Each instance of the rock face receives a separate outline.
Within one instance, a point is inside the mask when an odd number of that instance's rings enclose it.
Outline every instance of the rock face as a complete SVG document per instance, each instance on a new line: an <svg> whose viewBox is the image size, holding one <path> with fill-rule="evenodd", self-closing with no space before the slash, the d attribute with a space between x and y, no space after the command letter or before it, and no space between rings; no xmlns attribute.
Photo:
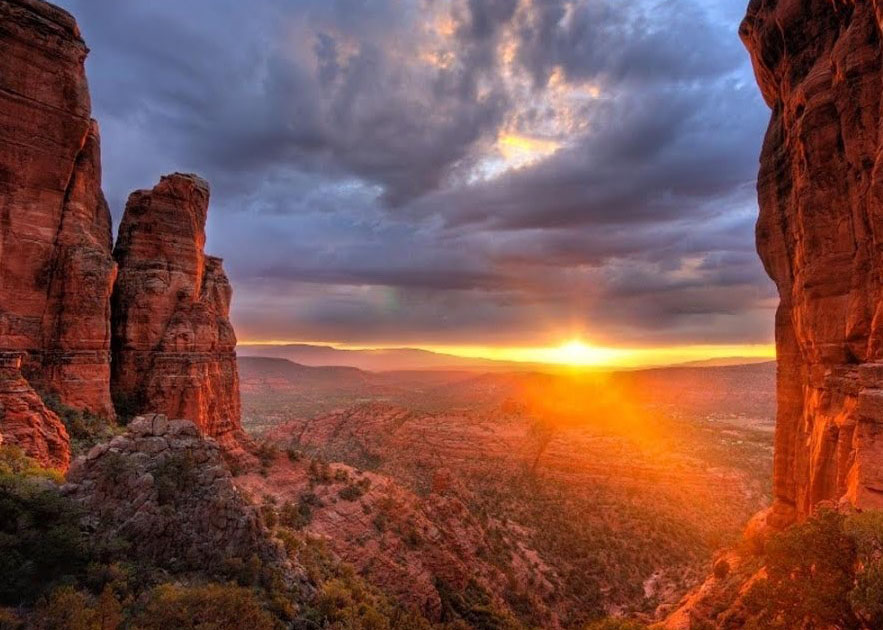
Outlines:
<svg viewBox="0 0 883 630"><path fill-rule="evenodd" d="M114 415L109 389L109 302L115 271L111 253L111 218L100 187L99 129L90 116L90 100L83 66L87 51L73 18L64 11L36 0L0 0L0 217L0 351L24 351L23 374L37 389L56 394L64 404L107 416Z"/></svg>
<svg viewBox="0 0 883 630"><path fill-rule="evenodd" d="M195 425L187 420L168 420L160 414L137 418L130 423L128 432L92 449L87 456L77 459L71 467L63 492L83 505L94 533L110 543L120 539L130 543L129 553L140 561L172 571L219 571L232 561L247 561L255 555L265 564L292 572L285 553L271 538L256 508L247 502L234 487L230 472L223 459L221 449L215 441L201 437Z"/></svg>
<svg viewBox="0 0 883 630"><path fill-rule="evenodd" d="M0 353L0 444L16 446L44 466L66 470L70 461L69 438L65 427L57 415L45 407L44 403L21 374L22 353Z"/></svg>
<svg viewBox="0 0 883 630"><path fill-rule="evenodd" d="M208 183L193 175L174 174L163 178L151 191L135 191L129 198L114 252L120 270L112 298L112 392L117 403L136 413L154 412L191 420L207 435L214 438L229 450L236 450L246 441L240 425L239 386L235 355L236 337L228 318L232 290L222 268L220 259L204 255L205 225L209 201Z"/></svg>
<svg viewBox="0 0 883 630"><path fill-rule="evenodd" d="M844 0L752 0L739 32L751 56L760 90L773 112L762 150L758 187L760 214L757 225L757 247L767 271L778 287L780 302L776 317L778 403L774 471L774 502L768 512L759 514L745 531L746 548L763 550L763 539L772 532L809 516L819 503L883 509L883 189L883 137L881 133L883 94L883 2ZM762 575L763 553L754 557L744 552L729 555L736 569L727 576L713 576L685 600L663 625L668 630L699 628L743 628L739 599L751 582Z"/></svg>
<svg viewBox="0 0 883 630"><path fill-rule="evenodd" d="M804 517L821 501L843 501L860 507L883 508L883 254L883 137L880 133L883 86L883 4L878 2L771 0L752 0L739 33L751 54L760 88L773 113L762 152L758 184L760 215L757 226L757 247L767 270L778 288L781 300L775 323L779 366L774 502L768 521L777 528Z"/></svg>
<svg viewBox="0 0 883 630"><path fill-rule="evenodd" d="M0 306L0 351L21 354L21 373L4 377L7 386L5 409L38 409L32 414L0 419L4 431L17 427L12 441L27 446L28 453L41 461L66 462L69 456L47 450L46 427L55 426L34 392L56 395L62 404L112 418L115 414L111 393L126 413L158 412L189 419L235 454L244 440L239 424L240 410L232 328L227 318L231 291L218 259L203 254L209 193L207 183L192 175L166 176L153 191L136 191L129 200L115 253L124 270L115 286L117 267L112 254L111 218L102 191L98 125L90 118L90 101L84 68L87 49L71 15L39 0L0 0ZM11 403L11 391L27 392L17 406ZM34 419L27 440L25 417ZM111 337L114 345L114 368L111 376ZM111 316L111 295L114 290L114 312ZM53 428L50 432L60 439L63 434Z"/></svg>

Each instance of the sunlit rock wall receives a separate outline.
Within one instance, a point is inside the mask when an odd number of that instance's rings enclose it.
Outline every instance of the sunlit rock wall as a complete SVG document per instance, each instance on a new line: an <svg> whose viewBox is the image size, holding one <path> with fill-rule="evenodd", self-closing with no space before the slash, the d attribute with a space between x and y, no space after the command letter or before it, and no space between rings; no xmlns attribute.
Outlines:
<svg viewBox="0 0 883 630"><path fill-rule="evenodd" d="M881 95L883 88L881 33L883 3L836 0L753 0L739 32L752 57L759 85L772 114L762 152L758 184L760 214L757 226L757 247L766 268L777 285L781 300L776 319L776 340L779 358L777 435L775 449L774 504L767 521L777 528L808 515L819 502L847 502L860 507L883 507L883 209L883 143L881 139Z"/></svg>

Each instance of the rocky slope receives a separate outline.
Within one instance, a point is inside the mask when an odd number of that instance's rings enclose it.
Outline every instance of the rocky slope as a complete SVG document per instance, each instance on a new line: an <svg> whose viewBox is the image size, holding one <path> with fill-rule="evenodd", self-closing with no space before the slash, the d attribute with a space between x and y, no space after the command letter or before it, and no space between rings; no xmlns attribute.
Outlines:
<svg viewBox="0 0 883 630"><path fill-rule="evenodd" d="M21 353L0 353L0 414L2 433L0 437L0 444L17 446L42 465L50 468L67 469L70 460L69 439L68 434L62 422L57 415L46 407L41 399L21 374Z"/></svg>
<svg viewBox="0 0 883 630"><path fill-rule="evenodd" d="M407 608L417 610L430 621L451 621L445 617L448 598L468 592L479 593L503 619L517 610L528 610L550 630L560 627L555 611L554 585L544 576L555 572L540 562L537 552L526 546L511 545L512 558L500 564L490 557L500 543L494 538L501 523L492 518L479 521L451 489L451 484L439 483L430 493L420 496L389 477L338 463L330 464L303 459L294 463L279 455L262 474L253 473L235 478L236 485L263 501L263 511L274 514L273 519L323 541L334 554L355 568L369 583Z"/></svg>
<svg viewBox="0 0 883 630"><path fill-rule="evenodd" d="M154 412L191 420L206 434L216 439L229 450L239 450L245 438L240 428L240 399L235 353L236 338L228 317L232 290L222 268L221 260L204 254L205 226L209 201L209 184L194 175L176 174L164 177L152 190L135 191L129 198L113 253L120 269L112 299L112 342L113 366L111 387L116 401L133 413Z"/></svg>
<svg viewBox="0 0 883 630"><path fill-rule="evenodd" d="M752 58L761 92L773 112L762 152L758 186L760 215L757 226L758 251L782 298L776 319L779 400L775 474L775 500L769 520L776 528L806 517L820 501L844 501L859 507L883 507L883 288L881 284L883 224L883 180L881 176L881 83L883 79L880 4L876 2L830 2L826 0L763 2L752 0L740 32Z"/></svg>
<svg viewBox="0 0 883 630"><path fill-rule="evenodd" d="M38 390L55 393L64 404L108 416L114 415L109 390L109 300L115 273L111 252L111 218L100 188L99 136L96 123L90 119L90 102L83 64L87 51L72 17L58 8L32 0L5 0L0 3L0 159L0 350L24 351L23 373Z"/></svg>
<svg viewBox="0 0 883 630"><path fill-rule="evenodd" d="M266 566L291 568L282 549L272 542L258 511L241 496L224 461L221 448L214 440L202 438L196 426L188 420L168 420L162 414L135 418L126 433L95 447L84 457L78 458L72 466L62 492L84 507L95 536L101 536L107 545L127 542L129 555L140 562L178 572L218 570L235 559L244 562L254 555Z"/></svg>

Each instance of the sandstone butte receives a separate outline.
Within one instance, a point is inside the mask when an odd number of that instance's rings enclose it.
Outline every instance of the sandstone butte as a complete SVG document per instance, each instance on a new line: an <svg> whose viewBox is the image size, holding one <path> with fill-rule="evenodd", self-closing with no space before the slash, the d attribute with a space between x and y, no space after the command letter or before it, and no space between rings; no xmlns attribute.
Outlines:
<svg viewBox="0 0 883 630"><path fill-rule="evenodd" d="M203 255L208 186L196 177L177 175L164 178L153 192L134 192L127 209L115 255L122 268L114 299L118 311L111 315L111 298L118 272L113 253L111 217L101 189L100 137L93 119L83 63L88 52L73 16L41 0L0 0L0 354L0 433L6 443L18 445L45 465L66 468L70 457L68 437L57 415L45 407L39 395L50 394L65 406L110 418L116 415L111 394L111 344L114 348L113 390L127 406L125 412L156 412L190 420L236 454L241 454L240 413L233 330L227 319L231 289L218 259Z"/></svg>
<svg viewBox="0 0 883 630"><path fill-rule="evenodd" d="M111 417L113 413L109 389L109 300L116 269L111 256L111 217L100 188L99 128L90 117L90 100L83 64L87 51L72 16L47 4L30 0L0 1L0 350L23 352L22 373L37 389L56 394L63 403Z"/></svg>
<svg viewBox="0 0 883 630"><path fill-rule="evenodd" d="M241 405L235 352L236 338L228 317L232 291L220 260L203 252L209 197L208 183L193 175L174 174L163 178L152 190L135 191L129 198L114 251L119 271L112 298L112 372L111 387L115 399L135 413L160 413L173 418L191 419L206 434L213 437L230 451L237 451L246 440L240 424Z"/></svg>

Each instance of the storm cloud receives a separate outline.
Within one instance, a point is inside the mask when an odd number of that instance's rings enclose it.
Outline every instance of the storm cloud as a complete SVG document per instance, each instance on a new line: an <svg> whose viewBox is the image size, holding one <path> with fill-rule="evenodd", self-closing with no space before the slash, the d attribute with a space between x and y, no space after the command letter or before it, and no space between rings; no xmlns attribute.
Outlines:
<svg viewBox="0 0 883 630"><path fill-rule="evenodd" d="M543 344L579 333L599 342L633 345L770 342L775 295L754 252L755 180L761 138L768 116L736 34L743 0L486 0L253 0L159 0L137 3L108 0L65 0L60 4L76 15L91 51L87 64L95 115L102 127L105 189L117 221L130 190L151 186L161 174L176 170L198 172L213 184L208 248L224 258L235 285L234 319L243 340L319 340L371 344Z"/></svg>

